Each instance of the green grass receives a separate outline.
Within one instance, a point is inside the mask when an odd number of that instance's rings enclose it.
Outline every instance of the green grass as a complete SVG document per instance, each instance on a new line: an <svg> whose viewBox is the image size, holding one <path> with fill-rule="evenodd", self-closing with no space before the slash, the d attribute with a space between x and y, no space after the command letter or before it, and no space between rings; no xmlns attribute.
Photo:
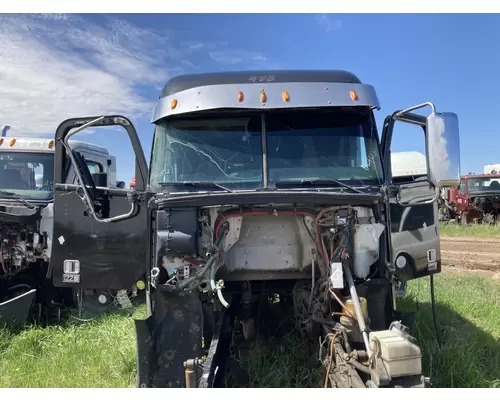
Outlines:
<svg viewBox="0 0 500 400"><path fill-rule="evenodd" d="M400 301L401 309L406 311L417 310L414 332L423 352L425 373L432 376L433 384L437 387L500 387L500 281L498 280L450 271L446 271L435 278L436 305L441 347L437 345L430 304L429 281L425 279L411 283L407 296Z"/></svg>
<svg viewBox="0 0 500 400"><path fill-rule="evenodd" d="M0 387L135 387L136 363L134 323L133 318L122 313L110 313L94 321L83 323L72 319L63 325L43 328L35 327L14 335L4 330L0 332ZM139 318L144 311L140 308L134 317Z"/></svg>
<svg viewBox="0 0 500 400"><path fill-rule="evenodd" d="M414 331L423 352L425 373L432 376L433 384L438 387L500 387L500 281L482 277L446 271L435 278L438 318L442 347L437 347L432 320L428 279L411 282L407 296L399 302L403 310L417 310ZM69 322L60 327L34 328L15 335L0 330L0 387L135 387L135 337L133 319L122 314L110 314L90 323ZM305 348L295 336L291 335L267 347L255 346L239 361L247 372L248 380L247 387L265 386L270 387L280 387L319 386L323 380L319 369L308 369Z"/></svg>
<svg viewBox="0 0 500 400"><path fill-rule="evenodd" d="M254 342L250 348L245 350L238 350L235 355L237 371L234 373L235 368L231 364L230 373L227 380L228 387L241 388L255 388L264 387L268 388L287 387L310 388L321 387L324 375L319 363L314 356L310 357L307 345L302 337L294 332L278 339L273 338L265 343ZM239 369L244 369L244 377L242 381ZM239 378L233 378L239 374Z"/></svg>
<svg viewBox="0 0 500 400"><path fill-rule="evenodd" d="M440 224L440 234L443 236L454 236L452 237L460 236L495 237L495 236L500 238L500 225L492 225L474 224L463 226L459 225L455 223L447 223L443 224Z"/></svg>

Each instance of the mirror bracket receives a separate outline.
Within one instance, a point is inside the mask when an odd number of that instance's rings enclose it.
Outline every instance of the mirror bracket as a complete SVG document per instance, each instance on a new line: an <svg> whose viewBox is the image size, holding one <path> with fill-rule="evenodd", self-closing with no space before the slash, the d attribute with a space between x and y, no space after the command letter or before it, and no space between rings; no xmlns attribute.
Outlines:
<svg viewBox="0 0 500 400"><path fill-rule="evenodd" d="M436 114L436 108L434 104L430 102L427 102L414 106L408 108L395 113L395 118L398 119L402 117L402 116L411 112L428 106L432 108L432 113Z"/></svg>

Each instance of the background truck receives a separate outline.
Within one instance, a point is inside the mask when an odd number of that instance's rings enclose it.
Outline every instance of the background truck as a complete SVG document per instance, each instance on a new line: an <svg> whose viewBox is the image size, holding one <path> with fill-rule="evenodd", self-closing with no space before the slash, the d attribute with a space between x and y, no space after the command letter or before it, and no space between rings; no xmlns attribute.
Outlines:
<svg viewBox="0 0 500 400"><path fill-rule="evenodd" d="M500 213L500 173L489 173L487 174L473 174L462 176L460 182L458 189L454 192L455 196L455 213L457 221L463 225L474 223L495 224L499 221Z"/></svg>
<svg viewBox="0 0 500 400"><path fill-rule="evenodd" d="M54 285L82 290L97 281L104 287L129 287L146 271L148 319L136 320L138 387L224 387L234 345L293 331L300 333L311 353L325 367L326 387L425 387L427 381L421 370L421 350L405 325L406 314L396 310L395 291L401 282L431 276L441 271L437 202L441 189L459 184L460 166L458 119L454 113L438 113L431 102L395 112L386 117L379 136L373 113L380 107L375 89L347 71L302 71L227 72L173 77L164 87L152 116L155 129L149 168L132 122L122 115L67 119L56 129L55 210L72 209L72 213L55 212L54 237L65 236L64 244L55 241L51 266ZM128 134L136 156L135 188L128 192L96 187L68 144L74 129L112 125L122 126ZM392 176L391 147L394 128L404 123L420 126L426 142L427 173L417 176L412 173ZM65 185L63 169L70 160L79 170L77 185ZM93 265L87 254L107 261L102 270ZM78 271L63 269L66 264L78 261ZM431 110L428 116L417 113L427 106ZM422 222L419 210L429 210ZM83 227L92 228L94 238Z"/></svg>
<svg viewBox="0 0 500 400"><path fill-rule="evenodd" d="M32 316L32 310L37 321L41 322L60 317L61 306L68 306L74 303L74 294L72 290L55 288L47 277L51 273L48 269L53 247L53 228L54 212L53 203L54 163L54 140L34 137L6 137L7 129L3 128L0 143L0 326L6 324L11 326L22 325ZM116 181L116 159L108 153L107 149L92 144L73 140L70 144L74 152L85 164L92 178L98 186L115 188L124 184ZM75 172L72 164L68 163L64 169L65 183L75 183ZM84 295L85 305L99 304L97 297L101 294L90 291ZM112 298L106 292L106 297ZM61 209L60 212L69 212Z"/></svg>

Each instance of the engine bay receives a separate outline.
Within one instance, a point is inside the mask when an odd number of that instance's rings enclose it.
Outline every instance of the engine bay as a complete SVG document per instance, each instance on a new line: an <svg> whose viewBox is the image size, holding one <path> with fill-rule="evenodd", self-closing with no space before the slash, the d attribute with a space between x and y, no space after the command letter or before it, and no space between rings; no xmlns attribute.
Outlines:
<svg viewBox="0 0 500 400"><path fill-rule="evenodd" d="M153 277L166 277L169 283L183 288L192 287L195 281L201 290L218 276L223 276L225 281L289 279L307 279L318 272L317 278L330 276L333 282L332 263L341 262L351 255L354 259L352 266L356 278L367 279L379 257L379 239L384 229L384 224L376 222L372 209L365 207L337 206L323 209L285 205L280 206L243 208L228 207L184 208L157 211L156 220L156 263L152 272Z"/></svg>
<svg viewBox="0 0 500 400"><path fill-rule="evenodd" d="M387 307L392 303L391 281L387 279L383 235L386 226L377 215L376 208L346 205L322 207L277 204L249 207L220 206L200 208L174 208L157 210L153 223L156 229L155 262L150 274L152 287L162 293L170 292L167 304L173 307L172 293L178 293L183 299L189 293L197 293L204 311L204 319L210 321L211 329L204 323L205 350L209 356L214 345L207 330L213 332L219 313L230 316L235 331L246 341L252 341L266 330L273 331L291 322L294 330L307 339L334 384L359 387L378 387L407 378L416 379L417 385L422 384L420 349L414 345L406 327L398 321L392 323L394 315ZM271 319L267 310L276 308L280 309ZM161 306L157 302L157 313L164 315ZM383 366L374 368L376 358ZM374 346L383 346L374 353Z"/></svg>
<svg viewBox="0 0 500 400"><path fill-rule="evenodd" d="M26 275L29 270L37 269L37 277L43 269L43 274L47 274L47 267L50 259L52 226L52 208L50 207L30 209L26 207L2 206L0 213L0 247L1 281L3 286L8 285L8 290L0 291L3 295L1 301L5 301L12 297L13 293L18 293L18 289L10 283L17 280L20 275ZM31 286L26 282L23 286Z"/></svg>

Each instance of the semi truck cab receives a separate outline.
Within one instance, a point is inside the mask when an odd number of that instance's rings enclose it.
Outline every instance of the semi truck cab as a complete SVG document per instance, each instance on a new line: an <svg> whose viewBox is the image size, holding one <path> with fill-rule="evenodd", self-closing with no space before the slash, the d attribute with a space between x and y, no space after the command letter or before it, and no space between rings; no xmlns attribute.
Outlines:
<svg viewBox="0 0 500 400"><path fill-rule="evenodd" d="M54 139L31 137L16 137L2 136L0 140L0 303L0 327L4 324L11 326L23 325L29 318L34 304L39 304L40 308L36 310L38 321L42 318L43 313L58 313L58 308L54 307L51 312L44 309L47 304L61 301L61 296L71 303L72 291L61 291L51 285L51 271L49 267L53 246L54 202L54 163L55 143ZM70 141L71 148L86 165L93 180L98 186L116 188L116 160L105 148L81 141ZM64 182L69 184L76 183L74 166L69 163L64 168ZM72 211L60 209L63 213Z"/></svg>
<svg viewBox="0 0 500 400"><path fill-rule="evenodd" d="M389 114L379 132L374 115L380 108L375 89L348 71L300 71L225 72L174 77L165 85L153 113L154 137L149 167L133 123L123 115L95 116L66 120L56 130L55 210L73 209L73 213L56 212L55 235L65 237L51 261L55 286L84 289L98 280L104 288L132 284L146 271L148 319L136 322L138 387L222 387L234 331L250 342L255 338L262 307L280 309L263 323L269 327L285 316L316 350L332 387L424 387L420 349L398 317L393 289L397 283L434 275L441 269L436 205L441 189L458 185L460 173L458 118L454 113L439 113L433 103L424 103ZM117 125L126 130L135 153L135 187L126 193L95 187L68 145L74 128ZM400 124L416 125L425 139L427 171L423 174L392 175L393 127ZM63 185L63 167L69 162L80 166L77 185ZM79 260L78 272L63 269L70 260ZM105 261L97 269L88 254ZM424 108L431 109L427 116L418 113ZM422 221L422 207L429 211ZM279 305L271 301L279 293Z"/></svg>

